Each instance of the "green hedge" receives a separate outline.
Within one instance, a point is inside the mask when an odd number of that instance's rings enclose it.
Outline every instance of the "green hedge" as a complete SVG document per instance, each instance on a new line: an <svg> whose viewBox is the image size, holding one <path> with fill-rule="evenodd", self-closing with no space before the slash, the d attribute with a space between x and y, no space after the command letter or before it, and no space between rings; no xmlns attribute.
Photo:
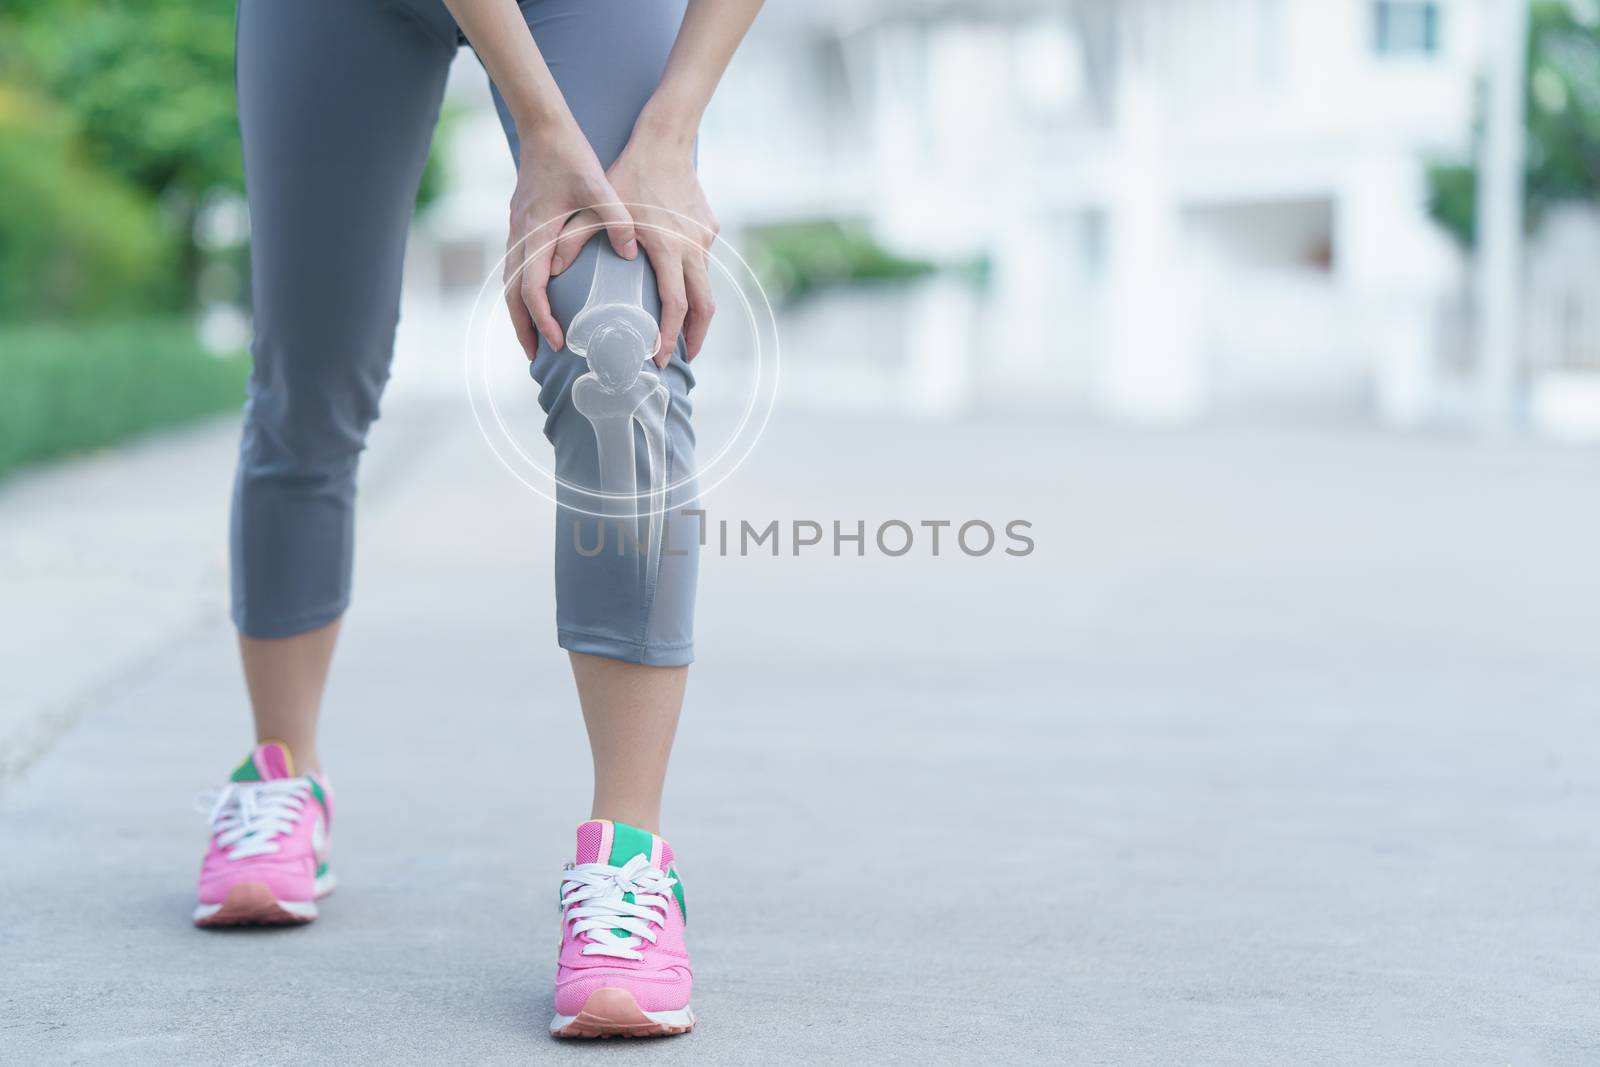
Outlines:
<svg viewBox="0 0 1600 1067"><path fill-rule="evenodd" d="M835 284L872 281L896 281L932 273L937 267L929 261L898 256L882 247L864 226L828 219L759 228L747 233L751 262L773 296L780 301L796 300L810 292Z"/></svg>
<svg viewBox="0 0 1600 1067"><path fill-rule="evenodd" d="M188 321L158 320L96 323L85 325L45 324L0 327L0 473L33 461L104 446L155 428L180 424L211 413L238 409L243 403L249 363L242 355L218 359L200 346Z"/></svg>

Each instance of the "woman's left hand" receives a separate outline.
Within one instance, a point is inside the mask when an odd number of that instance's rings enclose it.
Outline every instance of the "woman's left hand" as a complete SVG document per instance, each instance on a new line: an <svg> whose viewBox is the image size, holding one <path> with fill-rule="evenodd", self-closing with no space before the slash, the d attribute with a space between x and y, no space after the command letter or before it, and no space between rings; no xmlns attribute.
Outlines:
<svg viewBox="0 0 1600 1067"><path fill-rule="evenodd" d="M706 200L694 168L692 137L662 135L637 127L628 144L606 173L611 185L632 216L637 239L655 272L661 302L660 341L653 359L659 368L666 368L681 330L686 342L687 359L693 360L701 349L715 311L708 266L708 253L720 227ZM575 261L578 252L599 227L599 219L584 211L569 219L556 243L555 256L556 272Z"/></svg>

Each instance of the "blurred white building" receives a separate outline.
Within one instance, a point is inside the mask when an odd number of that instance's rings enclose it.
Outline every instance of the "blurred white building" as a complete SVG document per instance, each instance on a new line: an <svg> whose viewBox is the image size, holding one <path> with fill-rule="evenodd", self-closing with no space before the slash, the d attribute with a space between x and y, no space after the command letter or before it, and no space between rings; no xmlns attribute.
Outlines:
<svg viewBox="0 0 1600 1067"><path fill-rule="evenodd" d="M1472 368L1460 315L1469 279L1463 257L1426 215L1425 167L1430 160L1467 157L1484 51L1485 0L772 0L731 68L702 132L701 165L710 198L732 240L753 227L823 218L862 220L893 250L946 263L987 261L987 285L946 278L813 296L785 313L785 396L793 402L944 413L975 407L1050 406L1156 421L1241 412L1373 413L1402 425L1447 418L1465 402ZM408 316L449 322L462 284L474 287L502 247L509 160L481 88L463 90L453 191L419 230L408 277Z"/></svg>
<svg viewBox="0 0 1600 1067"><path fill-rule="evenodd" d="M944 260L989 255L995 286L976 314L982 370L971 379L979 393L1040 396L1137 417L1163 419L1238 408L1379 406L1392 415L1417 418L1434 401L1440 300L1463 285L1460 257L1425 214L1424 166L1430 157L1457 157L1468 150L1482 13L1478 0L1115 0L1080 2L888 2L843 5L766 37L743 60L708 142L745 142L724 130L760 131L758 145L707 168L724 212L759 221L827 212L868 217L891 246ZM781 108L786 120L757 122Z"/></svg>

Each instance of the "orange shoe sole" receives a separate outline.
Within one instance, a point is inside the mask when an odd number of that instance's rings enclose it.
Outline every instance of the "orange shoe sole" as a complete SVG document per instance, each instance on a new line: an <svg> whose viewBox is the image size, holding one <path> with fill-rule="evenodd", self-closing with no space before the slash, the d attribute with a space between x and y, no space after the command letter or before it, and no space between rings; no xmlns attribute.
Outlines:
<svg viewBox="0 0 1600 1067"><path fill-rule="evenodd" d="M199 905L193 916L194 925L201 927L222 927L300 925L313 921L319 915L315 902L293 902L279 901L267 885L260 883L239 883L230 888L221 905Z"/></svg>
<svg viewBox="0 0 1600 1067"><path fill-rule="evenodd" d="M674 1011L646 1012L639 1008L631 993L621 988L600 988L590 994L580 1012L574 1016L556 1016L551 1025L551 1035L563 1038L654 1037L687 1033L695 1024L695 1017L688 1007Z"/></svg>

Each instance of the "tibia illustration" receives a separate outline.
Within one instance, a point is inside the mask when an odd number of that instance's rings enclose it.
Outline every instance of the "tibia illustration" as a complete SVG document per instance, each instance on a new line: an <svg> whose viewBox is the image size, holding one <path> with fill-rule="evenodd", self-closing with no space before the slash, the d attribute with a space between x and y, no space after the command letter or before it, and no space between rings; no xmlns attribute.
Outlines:
<svg viewBox="0 0 1600 1067"><path fill-rule="evenodd" d="M593 425L598 449L601 515L637 522L648 514L648 536L643 554L646 584L655 583L666 500L665 423L670 393L657 375L644 369L655 349L660 330L643 304L643 261L629 261L602 253L596 257L595 272L588 299L567 330L567 348L587 361L590 370L573 382L572 403ZM644 473L645 492L641 493L635 446L635 422L645 440L648 469Z"/></svg>

